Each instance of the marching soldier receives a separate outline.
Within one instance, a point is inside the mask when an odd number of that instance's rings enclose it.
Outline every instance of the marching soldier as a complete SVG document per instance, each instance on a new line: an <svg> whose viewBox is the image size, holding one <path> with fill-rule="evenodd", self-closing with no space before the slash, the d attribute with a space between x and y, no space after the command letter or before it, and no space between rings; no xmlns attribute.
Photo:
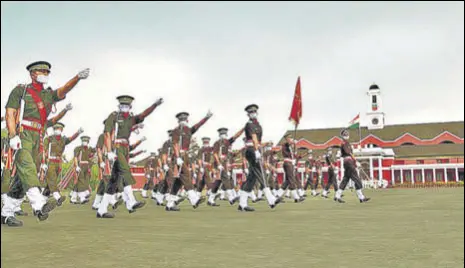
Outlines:
<svg viewBox="0 0 465 268"><path fill-rule="evenodd" d="M156 180L158 176L156 175L159 173L160 165L161 162L156 153L151 153L151 155L147 162L145 166L145 173L147 181L143 188L142 195L143 198L148 198L147 191L149 191L153 192L155 183L154 184L154 180Z"/></svg>
<svg viewBox="0 0 465 268"><path fill-rule="evenodd" d="M188 152L190 148L192 137L213 115L210 111L203 120L192 127L188 127L188 120L189 114L185 112L181 112L176 117L178 120L179 126L173 130L172 137L173 141L172 150L173 148L174 156L173 161L175 165L174 168L174 182L171 191L171 196L176 195L183 185L186 192L187 190L189 200L195 210L204 199L199 197L194 190L192 182L192 176L189 170L190 165ZM180 211L175 204L175 200L172 198L167 202L166 211Z"/></svg>
<svg viewBox="0 0 465 268"><path fill-rule="evenodd" d="M214 206L215 202L214 198L218 191L221 183L223 185L228 197L230 204L233 205L238 201L238 197L235 193L231 177L232 173L231 158L233 158L232 153L232 146L237 139L244 133L244 127L239 131L232 137L228 138L228 128L219 128L218 131L220 139L214 144L214 153L215 167L219 172L220 181L217 181L212 189L212 194L209 199L209 205Z"/></svg>
<svg viewBox="0 0 465 268"><path fill-rule="evenodd" d="M176 196L171 196L169 190L171 189L173 182L173 163L172 158L173 160L172 137L172 130L169 130L168 132L169 140L165 141L162 147L161 151L162 173L163 171L162 179L159 184L157 190L155 194L155 199L158 206L162 206L166 197L167 200L171 198L176 200Z"/></svg>
<svg viewBox="0 0 465 268"><path fill-rule="evenodd" d="M127 199L126 206L130 214L137 211L135 210L144 207L146 203L137 201L134 195L132 187L135 183L135 179L132 176L128 162L129 150L129 139L132 128L136 125L141 123L159 106L163 103L163 99L158 100L141 114L134 115L130 112L132 108L133 97L129 96L121 96L116 99L119 101L119 112L115 112L110 115L106 121L105 130L105 144L107 152L107 158L113 165L111 178L107 186L106 192L100 205L97 214L97 218L114 218L114 215L107 212L108 206L112 195L116 194L116 188L120 180L123 179L125 201Z"/></svg>
<svg viewBox="0 0 465 268"><path fill-rule="evenodd" d="M76 139L79 135L83 133L83 129L79 129L73 136L69 138L62 135L65 125L61 123L57 123L54 127L54 135L46 138L44 142L44 147L46 151L46 158L48 161L48 163L41 167L46 173L46 180L47 188L52 194L56 201L58 206L61 206L66 199L66 196L61 196L58 187L58 181L62 168L62 157L66 147L68 145Z"/></svg>
<svg viewBox="0 0 465 268"><path fill-rule="evenodd" d="M332 147L328 147L326 155L325 153L325 160L328 167L328 181L326 185L322 194L322 197L327 199L328 197L330 187L331 187L332 184L336 193L338 190L338 184L336 175L335 170L335 165L334 167L335 160L332 151Z"/></svg>
<svg viewBox="0 0 465 268"><path fill-rule="evenodd" d="M293 148L296 142L288 135L286 138L286 142L281 146L281 150L284 160L283 166L285 175L285 180L281 188L278 192L278 196L281 197L283 196L284 192L288 187L291 192L292 198L294 199L295 203L299 203L304 201L305 199L299 195L297 191L298 187L298 183L295 174L295 170L296 156L294 152Z"/></svg>
<svg viewBox="0 0 465 268"><path fill-rule="evenodd" d="M92 165L91 160L94 156L97 151L89 146L90 137L86 136L81 137L82 145L74 149L74 165L76 173L75 180L75 191L71 199L71 204L78 204L77 198L79 197L80 204L85 204L89 202L88 197L90 196L89 185L90 187L91 167Z"/></svg>
<svg viewBox="0 0 465 268"><path fill-rule="evenodd" d="M253 104L246 107L245 111L247 112L249 119L245 127L245 135L247 139L246 145L247 149L245 154L249 165L249 174L245 183L243 184L240 199L239 211L251 212L255 209L248 207L248 198L252 191L257 181L263 186L265 195L269 204L272 209L282 201L273 196L270 189L266 184L262 161L262 155L261 151L263 130L257 118L258 105Z"/></svg>
<svg viewBox="0 0 465 268"><path fill-rule="evenodd" d="M205 187L209 188L213 182L212 176L213 170L213 147L210 146L211 138L207 137L202 138L203 146L199 150L198 154L199 156L198 163L199 169L198 167L197 186L197 191L200 195ZM210 202L209 205L213 205Z"/></svg>
<svg viewBox="0 0 465 268"><path fill-rule="evenodd" d="M357 161L353 155L352 147L349 141L350 136L348 130L344 129L341 133L341 135L344 141L341 147L341 156L344 160L344 176L339 189L336 193L334 200L339 203L346 203L342 199L342 195L349 181L352 180L355 184L356 192L359 199L361 203L366 203L372 199L365 197L362 191L363 186L360 178L357 172L357 168L360 167L360 163Z"/></svg>
<svg viewBox="0 0 465 268"><path fill-rule="evenodd" d="M22 226L23 223L14 217L14 208L21 204L25 193L29 200L33 210L41 221L46 220L50 212L55 208L56 203L46 199L41 193L39 188L40 184L37 174L38 172L36 164L41 150L43 150L43 135L48 116L52 110L52 106L64 99L69 92L77 85L80 80L88 78L89 74L89 69L84 70L74 77L62 87L56 90L52 90L43 86L47 84L52 64L42 61L33 63L27 66L32 82L26 85L18 85L12 92L9 97L6 107L6 121L11 149L16 150L15 163L16 172L13 183L7 196L2 210L1 217L2 223L11 226ZM20 104L24 100L24 107Z"/></svg>

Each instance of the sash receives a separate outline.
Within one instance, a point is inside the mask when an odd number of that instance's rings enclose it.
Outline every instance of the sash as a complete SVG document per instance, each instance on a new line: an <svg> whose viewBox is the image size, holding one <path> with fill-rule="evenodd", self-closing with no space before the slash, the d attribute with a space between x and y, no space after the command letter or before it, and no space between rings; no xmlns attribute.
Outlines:
<svg viewBox="0 0 465 268"><path fill-rule="evenodd" d="M43 101L37 91L29 87L26 87L26 91L30 94L33 99L33 100L36 105L39 112L40 118L40 122L42 126L42 130L40 133L39 140L40 138L39 145L39 152L42 153L44 152L43 143L43 137L45 126L47 122L47 111Z"/></svg>

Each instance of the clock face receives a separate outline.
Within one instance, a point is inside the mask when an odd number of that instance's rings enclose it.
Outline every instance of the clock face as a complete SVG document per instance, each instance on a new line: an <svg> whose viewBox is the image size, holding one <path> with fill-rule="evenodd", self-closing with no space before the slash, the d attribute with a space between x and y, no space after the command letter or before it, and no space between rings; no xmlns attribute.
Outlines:
<svg viewBox="0 0 465 268"><path fill-rule="evenodd" d="M378 125L379 123L379 119L377 118L373 118L372 121L373 126L374 125Z"/></svg>

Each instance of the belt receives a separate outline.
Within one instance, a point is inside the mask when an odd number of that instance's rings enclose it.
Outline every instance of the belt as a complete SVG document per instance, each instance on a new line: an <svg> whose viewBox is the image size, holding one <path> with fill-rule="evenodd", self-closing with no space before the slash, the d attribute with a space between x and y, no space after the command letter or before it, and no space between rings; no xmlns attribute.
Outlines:
<svg viewBox="0 0 465 268"><path fill-rule="evenodd" d="M48 158L51 160L61 160L61 157L51 156Z"/></svg>
<svg viewBox="0 0 465 268"><path fill-rule="evenodd" d="M252 142L246 142L245 145L249 147L254 146L254 143Z"/></svg>
<svg viewBox="0 0 465 268"><path fill-rule="evenodd" d="M293 163L293 160L289 158L285 158L284 161L284 162L288 162Z"/></svg>
<svg viewBox="0 0 465 268"><path fill-rule="evenodd" d="M115 144L126 146L129 146L129 141L125 139L116 139L115 142Z"/></svg>
<svg viewBox="0 0 465 268"><path fill-rule="evenodd" d="M48 160L52 163L61 163L61 159L53 159L51 158Z"/></svg>
<svg viewBox="0 0 465 268"><path fill-rule="evenodd" d="M227 155L221 155L220 159L221 158L222 159L226 159L227 157Z"/></svg>
<svg viewBox="0 0 465 268"><path fill-rule="evenodd" d="M22 127L25 129L34 131L38 132L42 132L43 128L42 124L39 124L41 123L26 120L22 120L21 123Z"/></svg>
<svg viewBox="0 0 465 268"><path fill-rule="evenodd" d="M87 161L82 161L78 164L89 164L89 162Z"/></svg>

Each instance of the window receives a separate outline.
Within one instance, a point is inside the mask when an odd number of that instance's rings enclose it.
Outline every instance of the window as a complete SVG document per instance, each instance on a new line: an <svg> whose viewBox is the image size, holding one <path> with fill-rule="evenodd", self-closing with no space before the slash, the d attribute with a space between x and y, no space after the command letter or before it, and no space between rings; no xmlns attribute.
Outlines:
<svg viewBox="0 0 465 268"><path fill-rule="evenodd" d="M406 143L401 144L401 146L413 146L414 144L410 142L406 142Z"/></svg>
<svg viewBox="0 0 465 268"><path fill-rule="evenodd" d="M417 160L417 162L416 160L417 164L423 164L426 162L423 160Z"/></svg>
<svg viewBox="0 0 465 268"><path fill-rule="evenodd" d="M456 144L454 142L447 140L443 141L442 140L441 144Z"/></svg>
<svg viewBox="0 0 465 268"><path fill-rule="evenodd" d="M443 172L441 171L437 171L436 178L438 182L444 181L444 179Z"/></svg>
<svg viewBox="0 0 465 268"><path fill-rule="evenodd" d="M428 171L429 172L425 171L426 181L429 182L433 182L433 173Z"/></svg>

